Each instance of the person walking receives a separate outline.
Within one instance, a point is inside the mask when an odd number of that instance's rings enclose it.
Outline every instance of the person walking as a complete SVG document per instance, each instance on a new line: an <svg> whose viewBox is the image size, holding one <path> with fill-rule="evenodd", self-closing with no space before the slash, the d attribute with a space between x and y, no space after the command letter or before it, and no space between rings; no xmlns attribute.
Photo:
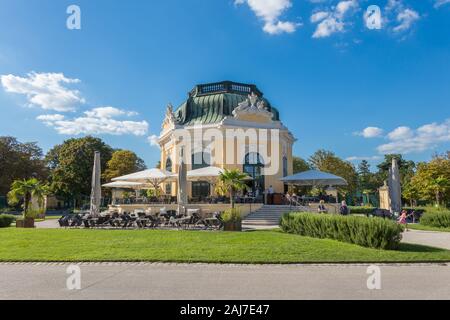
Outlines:
<svg viewBox="0 0 450 320"><path fill-rule="evenodd" d="M345 200L341 202L340 210L339 211L341 215L348 215L349 213L349 209L347 205Z"/></svg>

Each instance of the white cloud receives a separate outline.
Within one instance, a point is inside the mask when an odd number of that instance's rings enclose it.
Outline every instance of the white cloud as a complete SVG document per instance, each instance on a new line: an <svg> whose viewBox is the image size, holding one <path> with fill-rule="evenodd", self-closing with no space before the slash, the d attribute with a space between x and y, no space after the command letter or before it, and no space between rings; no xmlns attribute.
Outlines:
<svg viewBox="0 0 450 320"><path fill-rule="evenodd" d="M89 111L84 112L88 117L101 118L111 118L120 116L124 115L131 116L137 115L137 113L133 111L126 111L116 108L109 106L104 106L106 107L101 107L95 108Z"/></svg>
<svg viewBox="0 0 450 320"><path fill-rule="evenodd" d="M11 74L5 75L1 75L1 82L6 92L21 94L26 95L29 104L38 106L46 110L52 110L61 112L74 111L77 105L85 103L85 101L78 90L69 89L66 85L79 83L81 81L77 79L66 78L63 73L39 73L31 72L25 77L16 76Z"/></svg>
<svg viewBox="0 0 450 320"><path fill-rule="evenodd" d="M246 3L255 14L256 16L264 21L264 25L263 30L267 33L272 34L291 33L295 31L301 24L288 21L281 21L280 18L283 13L287 10L292 7L292 0L235 0L235 5L241 5Z"/></svg>
<svg viewBox="0 0 450 320"><path fill-rule="evenodd" d="M424 125L414 130L408 127L399 127L388 134L388 138L390 142L379 146L377 149L379 153L383 154L392 153L402 153L404 154L421 152L435 148L441 144L450 142L450 119L448 119L442 123L433 123Z"/></svg>
<svg viewBox="0 0 450 320"><path fill-rule="evenodd" d="M345 17L350 11L358 8L358 2L355 0L344 0L346 1L341 1L334 7L326 11L320 11L316 12L311 15L310 20L313 23L318 23L315 31L312 37L315 38L322 38L327 37L335 33L342 32L345 30Z"/></svg>
<svg viewBox="0 0 450 320"><path fill-rule="evenodd" d="M325 11L319 11L311 15L310 19L311 23L316 23L322 20L323 20L328 17L330 13Z"/></svg>
<svg viewBox="0 0 450 320"><path fill-rule="evenodd" d="M112 107L100 107L84 112L83 116L78 117L71 119L66 119L63 115L55 114L38 116L37 119L43 122L47 125L54 128L60 134L72 135L87 134L103 134L120 135L129 134L139 136L145 135L148 130L148 123L145 121L138 121L118 120L113 118L121 116L135 114L123 110Z"/></svg>
<svg viewBox="0 0 450 320"><path fill-rule="evenodd" d="M394 32L400 32L405 31L411 28L411 27L414 23L415 22L420 19L420 15L415 11L411 9L405 9L398 13L398 14L396 19L399 24L395 27L393 29Z"/></svg>
<svg viewBox="0 0 450 320"><path fill-rule="evenodd" d="M414 134L412 130L408 127L404 126L401 126L392 131L388 134L388 138L391 140L399 140L411 138Z"/></svg>
<svg viewBox="0 0 450 320"><path fill-rule="evenodd" d="M435 8L437 8L443 5L450 3L450 0L436 0L435 5L434 4Z"/></svg>
<svg viewBox="0 0 450 320"><path fill-rule="evenodd" d="M263 30L267 33L274 35L284 33L291 33L295 32L296 29L299 24L297 24L290 22L285 22L279 21L275 24L271 22L265 24L263 28Z"/></svg>
<svg viewBox="0 0 450 320"><path fill-rule="evenodd" d="M151 146L154 146L159 148L160 147L159 142L159 137L156 135L152 135L147 138L147 139Z"/></svg>
<svg viewBox="0 0 450 320"><path fill-rule="evenodd" d="M353 156L345 158L347 159L345 160L349 161L363 161L361 160L373 161L382 159L382 157L380 156Z"/></svg>
<svg viewBox="0 0 450 320"><path fill-rule="evenodd" d="M374 138L382 136L384 131L383 130L383 129L376 127L368 127L363 130L364 131L358 132L356 132L355 135L357 135L361 136L365 138Z"/></svg>

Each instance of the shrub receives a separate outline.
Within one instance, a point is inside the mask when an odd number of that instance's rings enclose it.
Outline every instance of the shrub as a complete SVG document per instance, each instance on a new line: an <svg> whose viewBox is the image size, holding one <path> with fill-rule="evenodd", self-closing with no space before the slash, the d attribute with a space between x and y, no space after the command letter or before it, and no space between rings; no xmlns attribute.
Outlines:
<svg viewBox="0 0 450 320"><path fill-rule="evenodd" d="M442 228L446 228L450 227L450 211L432 211L430 212L426 212L421 218L420 223L427 226Z"/></svg>
<svg viewBox="0 0 450 320"><path fill-rule="evenodd" d="M350 212L352 214L362 214L366 215L372 213L375 209L374 207L364 206L349 206Z"/></svg>
<svg viewBox="0 0 450 320"><path fill-rule="evenodd" d="M234 208L233 209L229 209L224 212L222 216L222 220L226 223L231 222L241 222L242 220L241 210Z"/></svg>
<svg viewBox="0 0 450 320"><path fill-rule="evenodd" d="M280 222L280 226L283 232L291 233L318 238L327 238L371 248L384 249L397 249L401 240L402 226L391 220L376 218L357 217L353 216L327 215L321 215L309 213L289 213L282 216Z"/></svg>
<svg viewBox="0 0 450 320"><path fill-rule="evenodd" d="M2 214L0 214L0 228L10 227L11 223L13 223L16 219L16 217L12 215Z"/></svg>

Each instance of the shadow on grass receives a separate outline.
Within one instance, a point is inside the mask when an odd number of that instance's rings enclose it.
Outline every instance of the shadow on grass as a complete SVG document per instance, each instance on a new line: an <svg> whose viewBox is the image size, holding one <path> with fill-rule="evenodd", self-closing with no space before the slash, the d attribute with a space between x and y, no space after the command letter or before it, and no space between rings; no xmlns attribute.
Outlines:
<svg viewBox="0 0 450 320"><path fill-rule="evenodd" d="M439 253L447 252L448 250L441 248L426 246L416 244L404 243L400 243L400 244L399 248L395 251L407 252L426 253Z"/></svg>

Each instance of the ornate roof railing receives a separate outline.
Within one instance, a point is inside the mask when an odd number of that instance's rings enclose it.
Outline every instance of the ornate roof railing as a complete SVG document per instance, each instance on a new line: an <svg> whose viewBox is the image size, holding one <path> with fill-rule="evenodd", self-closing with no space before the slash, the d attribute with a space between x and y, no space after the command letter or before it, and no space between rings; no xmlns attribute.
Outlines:
<svg viewBox="0 0 450 320"><path fill-rule="evenodd" d="M249 95L249 94L254 93L258 96L262 98L263 94L255 85L251 84L247 84L239 83L228 81L224 81L222 82L213 83L205 84L200 84L194 87L189 94L190 97L193 97L218 93L233 93Z"/></svg>

